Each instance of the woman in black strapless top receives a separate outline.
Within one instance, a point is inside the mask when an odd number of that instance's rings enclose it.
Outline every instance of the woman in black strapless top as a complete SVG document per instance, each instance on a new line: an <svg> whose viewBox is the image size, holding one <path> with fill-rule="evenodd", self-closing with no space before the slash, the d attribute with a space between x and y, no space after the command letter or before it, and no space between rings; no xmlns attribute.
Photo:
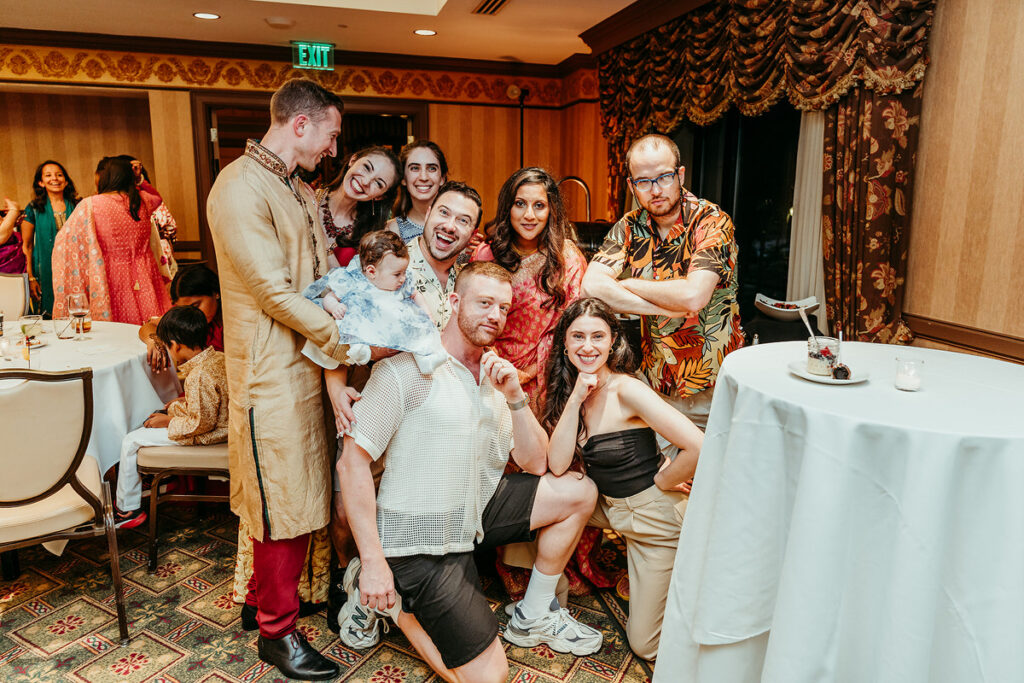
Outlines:
<svg viewBox="0 0 1024 683"><path fill-rule="evenodd" d="M550 434L549 468L557 477L578 462L602 493L590 524L612 529L626 539L630 594L630 613L626 628L629 645L638 656L651 661L656 657L664 611L689 485L703 440L703 433L687 418L661 399L655 391L631 373L636 366L620 325L610 309L600 299L578 299L565 310L556 328L547 376L548 394L542 422ZM664 463L655 438L659 434L680 449L675 459Z"/></svg>

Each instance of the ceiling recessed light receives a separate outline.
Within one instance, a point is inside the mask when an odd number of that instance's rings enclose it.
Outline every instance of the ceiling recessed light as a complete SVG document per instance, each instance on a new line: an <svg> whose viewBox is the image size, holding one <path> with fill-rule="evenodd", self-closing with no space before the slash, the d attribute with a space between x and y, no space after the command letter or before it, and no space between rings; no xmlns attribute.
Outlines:
<svg viewBox="0 0 1024 683"><path fill-rule="evenodd" d="M220 19L220 15L215 13L205 12L196 12L192 14L195 18L207 20L213 20Z"/></svg>
<svg viewBox="0 0 1024 683"><path fill-rule="evenodd" d="M434 36L438 33L436 31L429 29L418 29L414 31L414 35L423 36Z"/></svg>

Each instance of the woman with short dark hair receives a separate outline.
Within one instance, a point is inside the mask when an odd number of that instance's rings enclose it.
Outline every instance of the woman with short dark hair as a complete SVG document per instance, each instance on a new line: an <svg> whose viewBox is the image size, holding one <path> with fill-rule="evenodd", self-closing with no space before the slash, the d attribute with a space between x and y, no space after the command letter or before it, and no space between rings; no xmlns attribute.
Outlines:
<svg viewBox="0 0 1024 683"><path fill-rule="evenodd" d="M93 320L140 324L162 313L172 305L165 281L158 269L159 240L154 242L150 216L137 187L130 162L124 159L107 157L97 167L97 194L82 200L57 236L53 252L54 315L67 313L67 297L71 294L87 294Z"/></svg>
<svg viewBox="0 0 1024 683"><path fill-rule="evenodd" d="M223 338L223 320L220 305L220 289L218 275L204 264L196 264L180 268L170 284L170 297L174 306L184 305L196 307L204 313L208 324L208 337L205 345L220 351L224 351ZM156 328L160 318L154 317L140 327L139 337L147 346L147 360L153 372L160 372L167 368L168 362L166 351L156 335Z"/></svg>

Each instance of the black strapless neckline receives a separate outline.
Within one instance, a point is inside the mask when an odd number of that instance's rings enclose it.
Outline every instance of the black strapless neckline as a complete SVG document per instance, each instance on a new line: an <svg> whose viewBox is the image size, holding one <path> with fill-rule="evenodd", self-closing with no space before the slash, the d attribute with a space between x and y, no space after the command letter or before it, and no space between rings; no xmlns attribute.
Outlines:
<svg viewBox="0 0 1024 683"><path fill-rule="evenodd" d="M582 457L588 474L603 495L615 498L625 498L640 492L652 486L661 460L655 432L649 427L639 427L598 434L589 437L582 449Z"/></svg>
<svg viewBox="0 0 1024 683"><path fill-rule="evenodd" d="M653 429L649 427L639 427L637 428L631 428L596 434L589 436L583 447L585 449L595 440L600 441L635 432L649 431L653 433Z"/></svg>

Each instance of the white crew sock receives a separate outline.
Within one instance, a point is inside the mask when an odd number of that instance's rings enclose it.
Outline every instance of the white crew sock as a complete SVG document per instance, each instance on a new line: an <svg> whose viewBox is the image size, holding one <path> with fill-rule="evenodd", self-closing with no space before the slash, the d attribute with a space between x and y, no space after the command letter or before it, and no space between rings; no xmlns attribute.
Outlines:
<svg viewBox="0 0 1024 683"><path fill-rule="evenodd" d="M555 593L561 574L549 575L540 572L534 564L526 592L523 599L518 606L526 619L535 619L545 615L551 610L551 604L555 597Z"/></svg>

